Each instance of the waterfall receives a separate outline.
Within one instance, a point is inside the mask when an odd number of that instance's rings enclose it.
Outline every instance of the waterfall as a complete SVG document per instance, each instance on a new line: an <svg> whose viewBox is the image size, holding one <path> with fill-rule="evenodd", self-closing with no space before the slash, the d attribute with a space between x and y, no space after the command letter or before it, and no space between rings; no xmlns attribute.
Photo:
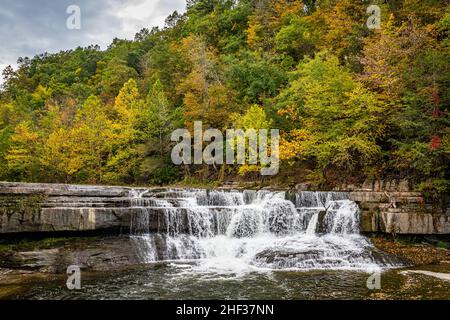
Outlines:
<svg viewBox="0 0 450 320"><path fill-rule="evenodd" d="M329 192L307 191L303 191L305 192L300 192L296 194L296 207L314 207L319 208L328 207L330 203L337 200L341 200L348 199L348 194L345 192Z"/></svg>
<svg viewBox="0 0 450 320"><path fill-rule="evenodd" d="M306 230L306 234L313 235L316 233L318 223L319 219L319 212L315 212L311 218L308 224L308 226Z"/></svg>
<svg viewBox="0 0 450 320"><path fill-rule="evenodd" d="M358 206L355 202L348 200L341 200L332 202L326 213L325 217L325 221L326 228L328 233L355 234L359 234L359 210Z"/></svg>
<svg viewBox="0 0 450 320"><path fill-rule="evenodd" d="M341 192L301 192L296 195L294 202L287 200L285 192L263 191L236 191L189 189L173 189L165 191L133 190L129 195L132 214L130 225L131 238L141 259L145 263L173 260L179 261L184 260L194 261L198 263L197 267L207 270L232 270L238 272L245 270L265 270L288 269L304 270L313 269L346 269L371 270L395 265L395 262L384 256L373 247L368 239L359 234L359 209L356 203L348 199L348 194Z"/></svg>

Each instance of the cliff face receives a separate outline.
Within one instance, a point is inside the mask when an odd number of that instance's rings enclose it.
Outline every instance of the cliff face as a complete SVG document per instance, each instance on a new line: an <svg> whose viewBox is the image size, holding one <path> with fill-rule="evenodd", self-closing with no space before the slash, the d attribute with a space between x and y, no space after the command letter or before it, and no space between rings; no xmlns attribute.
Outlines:
<svg viewBox="0 0 450 320"><path fill-rule="evenodd" d="M132 217L139 213L139 208L135 208L130 193L134 192L132 188L120 187L13 183L0 182L0 233L39 232L72 231L82 231L112 229L129 228ZM406 184L374 183L370 187L358 188L350 186L341 189L349 192L350 199L358 203L361 210L361 231L394 234L450 234L450 209L445 213L433 211L430 205L425 203L423 196L419 193L409 191ZM155 209L150 218L150 224L154 230L164 228L165 219L163 213ZM152 202L152 197L158 197L158 192L165 190L153 187L148 194L144 196L144 201Z"/></svg>
<svg viewBox="0 0 450 320"><path fill-rule="evenodd" d="M116 187L80 186L68 185L9 183L0 183L0 233L37 232L66 231L82 231L106 229L119 227L126 223L127 215L130 204L126 202L129 189Z"/></svg>
<svg viewBox="0 0 450 320"><path fill-rule="evenodd" d="M379 192L355 191L350 193L350 199L358 203L361 209L361 226L363 232L378 232L394 234L450 234L450 213L443 214L436 212L428 205L423 202L423 198L419 194L412 192Z"/></svg>
<svg viewBox="0 0 450 320"><path fill-rule="evenodd" d="M426 203L422 194L418 192L411 192L406 181L394 182L396 181L376 181L371 183L365 183L362 187L348 186L347 188L350 192L350 199L358 203L361 210L361 230L364 232L374 232L394 234L450 234L450 207L444 212L433 209L432 204Z"/></svg>

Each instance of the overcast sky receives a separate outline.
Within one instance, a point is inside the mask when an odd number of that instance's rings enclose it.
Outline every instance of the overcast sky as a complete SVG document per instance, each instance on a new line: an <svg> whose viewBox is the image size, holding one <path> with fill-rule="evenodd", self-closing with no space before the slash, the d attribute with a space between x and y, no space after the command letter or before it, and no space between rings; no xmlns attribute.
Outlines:
<svg viewBox="0 0 450 320"><path fill-rule="evenodd" d="M181 13L185 11L185 0L0 0L0 71L10 64L15 67L17 58L26 56L31 57L38 53L59 51L92 44L99 44L103 50L116 37L120 38L133 39L135 34L144 27L163 26L165 18L175 10ZM66 22L70 15L66 11L69 5L77 5L81 11L81 30L71 29L66 28Z"/></svg>

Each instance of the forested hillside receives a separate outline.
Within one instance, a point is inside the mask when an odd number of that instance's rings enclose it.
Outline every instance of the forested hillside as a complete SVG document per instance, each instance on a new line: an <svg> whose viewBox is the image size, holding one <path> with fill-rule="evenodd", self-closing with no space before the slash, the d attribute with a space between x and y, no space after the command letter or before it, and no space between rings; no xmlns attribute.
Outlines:
<svg viewBox="0 0 450 320"><path fill-rule="evenodd" d="M176 128L191 127L193 121L201 120L206 128L279 128L281 133L280 151L281 161L280 175L272 178L287 185L305 181L328 185L370 178L409 178L420 189L435 195L444 193L448 188L450 141L449 123L450 87L450 13L448 1L428 0L378 1L330 0L291 1L287 0L188 0L186 14L174 13L168 17L164 28L143 29L137 33L133 41L116 39L103 51L95 45L52 54L44 53L32 58L20 57L18 70L7 68L3 74L5 81L0 94L0 180L112 184L165 184L183 180L194 181L259 180L259 167L234 165L178 167L172 164L170 134ZM365 25L368 18L366 9L373 2L381 7L381 29L370 29Z"/></svg>

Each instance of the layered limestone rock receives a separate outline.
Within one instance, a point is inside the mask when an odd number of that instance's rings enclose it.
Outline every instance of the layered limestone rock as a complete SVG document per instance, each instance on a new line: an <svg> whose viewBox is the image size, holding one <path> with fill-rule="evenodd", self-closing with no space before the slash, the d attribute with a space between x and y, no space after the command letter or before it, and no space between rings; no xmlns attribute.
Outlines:
<svg viewBox="0 0 450 320"><path fill-rule="evenodd" d="M390 211L361 211L361 226L363 232L377 232L395 234L413 234L417 235L424 234L450 234L450 215L446 214L412 212Z"/></svg>
<svg viewBox="0 0 450 320"><path fill-rule="evenodd" d="M186 209L181 207L178 191L161 188L145 189L134 189L126 187L84 186L53 184L33 184L0 182L0 233L103 230L108 229L133 229L139 232L140 226L136 224L136 217L148 216L144 231L170 231L167 224L167 217L180 220L179 227L181 231L189 228ZM450 234L450 212L436 212L426 203L420 193L408 191L407 182L374 182L365 184L358 189L346 193L345 197L358 203L361 210L361 231L400 234ZM223 204L215 203L213 208L207 208L208 213L219 216L231 208L223 207ZM305 191L286 192L286 198L301 207L296 199L302 199ZM157 201L162 198L171 205L171 209L160 207ZM243 191L247 203L255 196L255 192ZM383 186L388 190L380 191ZM137 192L140 197L134 197ZM169 215L167 210L171 210Z"/></svg>
<svg viewBox="0 0 450 320"><path fill-rule="evenodd" d="M64 231L84 231L120 227L128 221L132 210L128 196L130 189L118 187L79 186L71 185L45 184L7 183L3 182L0 185L0 233L35 232Z"/></svg>
<svg viewBox="0 0 450 320"><path fill-rule="evenodd" d="M361 228L363 232L378 232L394 234L450 234L450 212L443 213L434 210L430 205L425 203L423 196L419 192L401 191L397 191L400 189L406 190L405 183L393 191L378 191L381 184L374 184L374 190L360 190L350 192L350 199L358 203L361 209ZM389 184L391 186L396 184Z"/></svg>
<svg viewBox="0 0 450 320"><path fill-rule="evenodd" d="M45 184L8 183L0 182L0 233L47 232L64 232L102 230L112 229L127 232L130 228L134 232L172 232L171 228L176 225L177 231L186 232L192 227L188 222L189 208L182 208L182 198L178 198L178 191L161 188L140 189L136 188L98 186L85 186ZM211 207L204 207L213 218L224 214L232 209L216 204ZM172 207L161 206L161 198L165 204L171 203ZM168 226L168 219L174 220L171 227Z"/></svg>

